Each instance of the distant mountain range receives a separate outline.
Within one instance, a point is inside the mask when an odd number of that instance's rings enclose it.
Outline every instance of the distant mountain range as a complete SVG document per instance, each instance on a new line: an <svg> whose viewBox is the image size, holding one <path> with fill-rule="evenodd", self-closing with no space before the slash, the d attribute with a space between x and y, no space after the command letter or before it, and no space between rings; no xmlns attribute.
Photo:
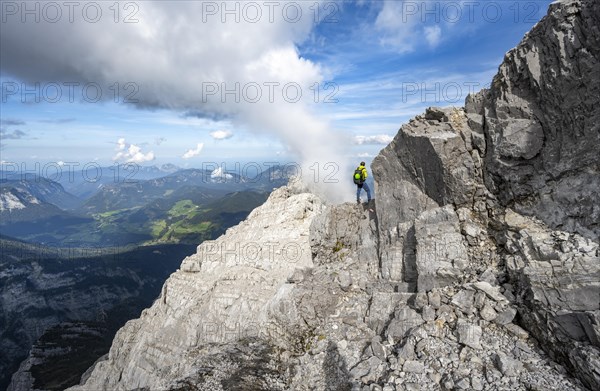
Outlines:
<svg viewBox="0 0 600 391"><path fill-rule="evenodd" d="M254 208L262 203L272 189L286 184L289 176L294 171L289 167L272 167L259 174L254 173L247 177L217 168L212 170L190 169L180 169L172 164L159 167L126 166L102 168L102 172L111 172L116 176L104 175L94 182L89 180L94 176L86 174L88 180L81 181L82 176L60 175L61 183L45 178L29 174L23 178L16 173L0 172L0 233L24 240L58 246L66 243L77 246L81 245L132 244L175 242L197 243L224 231L223 227L240 221ZM69 193L67 187L78 190L79 196ZM224 205L233 206L234 211L224 209Z"/></svg>
<svg viewBox="0 0 600 391"><path fill-rule="evenodd" d="M67 210L74 209L80 206L82 202L79 198L65 191L63 187L58 183L41 177L36 177L29 180L22 180L0 179L0 226L4 226L17 223L46 220L57 218L70 220L74 215Z"/></svg>
<svg viewBox="0 0 600 391"><path fill-rule="evenodd" d="M5 195L1 198L0 205L0 211L10 209L25 209L25 205L31 205L47 203L52 204L64 210L73 209L77 207L81 204L81 200L77 197L67 192L61 184L45 178L36 176L30 179L0 179L0 188Z"/></svg>
<svg viewBox="0 0 600 391"><path fill-rule="evenodd" d="M66 190L82 199L86 199L92 196L100 189L105 186L116 185L126 183L133 183L157 178L172 174L182 169L172 164L165 164L161 166L142 166L135 164L114 164L116 165L106 167L90 166L83 170L75 171L73 175L62 175L56 180L63 185Z"/></svg>
<svg viewBox="0 0 600 391"><path fill-rule="evenodd" d="M6 166L4 171L0 170L0 179L34 181L38 181L42 178L54 182L58 183L68 192L80 199L86 199L93 195L101 187L107 185L123 183L128 183L158 178L171 174L182 169L172 164L165 164L161 166L142 166L132 163L127 163L102 167L95 164L88 164L82 167L74 165L66 165L61 170L60 166L53 166L53 168L46 177L39 175L44 169L39 169L37 174L28 172L22 172L18 170L18 167Z"/></svg>

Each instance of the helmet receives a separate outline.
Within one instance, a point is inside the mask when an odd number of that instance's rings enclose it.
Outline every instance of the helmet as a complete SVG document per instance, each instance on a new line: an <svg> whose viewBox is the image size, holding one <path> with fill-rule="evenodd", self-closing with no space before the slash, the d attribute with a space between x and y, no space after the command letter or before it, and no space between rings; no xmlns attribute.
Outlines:
<svg viewBox="0 0 600 391"><path fill-rule="evenodd" d="M367 164L363 161L361 162L360 163L361 166L365 166Z"/></svg>

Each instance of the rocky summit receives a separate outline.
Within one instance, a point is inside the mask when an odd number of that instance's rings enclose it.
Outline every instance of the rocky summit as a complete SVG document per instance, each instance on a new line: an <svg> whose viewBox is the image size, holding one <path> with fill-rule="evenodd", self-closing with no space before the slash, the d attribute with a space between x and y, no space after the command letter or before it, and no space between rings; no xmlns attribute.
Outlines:
<svg viewBox="0 0 600 391"><path fill-rule="evenodd" d="M377 199L369 205L329 205L295 181L273 192L267 202L217 240L204 242L166 282L156 302L118 332L108 355L97 361L74 390L600 390L600 153L600 2L568 0L552 3L547 14L505 58L489 89L468 97L464 108L431 108L405 125L372 163Z"/></svg>

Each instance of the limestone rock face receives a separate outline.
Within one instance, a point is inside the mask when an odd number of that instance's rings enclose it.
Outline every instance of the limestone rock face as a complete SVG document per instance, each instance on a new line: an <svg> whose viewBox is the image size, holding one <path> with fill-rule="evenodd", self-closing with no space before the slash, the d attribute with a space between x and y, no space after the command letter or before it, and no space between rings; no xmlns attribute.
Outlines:
<svg viewBox="0 0 600 391"><path fill-rule="evenodd" d="M266 203L221 238L201 245L196 255L184 259L180 270L170 277L156 303L119 332L108 355L75 390L238 390L253 389L276 390L527 390L600 390L600 298L598 144L600 2L565 0L551 4L549 13L505 59L490 90L468 97L465 108L431 108L405 125L372 163L377 199L369 205L329 205L294 182L275 191Z"/></svg>
<svg viewBox="0 0 600 391"><path fill-rule="evenodd" d="M447 205L443 208L438 208L423 212L415 222L415 233L417 244L417 255L416 260L418 279L417 287L419 291L428 291L434 288L449 285L459 280L464 273L464 269L470 264L464 239L460 231L460 225L457 215L451 206Z"/></svg>
<svg viewBox="0 0 600 391"><path fill-rule="evenodd" d="M463 109L450 109L430 108L426 114L418 117L402 127L394 139L374 160L372 167L376 182L376 191L378 199L380 227L392 228L398 223L417 218L420 213L428 209L449 204L459 206L472 204L479 183L476 165L463 139L467 130L467 118Z"/></svg>
<svg viewBox="0 0 600 391"><path fill-rule="evenodd" d="M205 344L225 343L258 336L284 339L288 330L270 327L268 314L271 310L270 303L277 300L276 293L296 269L310 268L312 264L309 230L313 218L322 211L323 205L317 197L289 186L276 190L265 204L252 212L246 221L230 229L220 238L200 245L196 254L185 259L180 270L172 275L164 285L162 293L153 306L143 312L140 318L129 322L118 332L107 359L97 364L83 389L126 390L145 387L159 389L167 386L168 381L187 375L194 368L192 358L197 355L199 347Z"/></svg>
<svg viewBox="0 0 600 391"><path fill-rule="evenodd" d="M506 215L507 230L507 248L513 253L507 256L507 267L511 278L517 286L517 302L521 310L522 324L548 346L552 347L553 352L580 374L587 384L600 385L600 260L597 243L578 235L560 231L552 231L539 222L509 210Z"/></svg>
<svg viewBox="0 0 600 391"><path fill-rule="evenodd" d="M376 179L377 213L380 239L379 246L383 278L413 287L417 283L416 268L431 268L430 262L436 262L448 252L463 252L462 240L451 234L446 238L437 234L453 232L461 236L455 210L464 207L485 212L486 190L482 180L479 154L465 140L470 138L471 131L468 126L468 120L463 109L449 109L429 108L425 115L418 117L402 127L395 138L373 161L372 168ZM441 272L439 284L434 281L435 274L431 269L427 274L430 281L426 282L424 273L420 282L426 288L454 281L451 273ZM455 220L456 224L448 223L445 228L439 221L430 221L432 214L427 211L444 207L439 213L451 217L445 218ZM457 271L466 267L465 253ZM417 220L419 230L414 227Z"/></svg>
<svg viewBox="0 0 600 391"><path fill-rule="evenodd" d="M486 147L479 149L484 156L488 186L499 198L504 205L511 205L518 212L536 216L552 227L577 232L596 241L600 234L600 207L597 201L600 184L600 168L598 160L598 145L600 141L600 108L597 103L600 95L600 27L600 8L596 2L568 0L550 5L549 14L524 39L516 48L508 52L490 88L468 99L466 109L471 125L484 130Z"/></svg>

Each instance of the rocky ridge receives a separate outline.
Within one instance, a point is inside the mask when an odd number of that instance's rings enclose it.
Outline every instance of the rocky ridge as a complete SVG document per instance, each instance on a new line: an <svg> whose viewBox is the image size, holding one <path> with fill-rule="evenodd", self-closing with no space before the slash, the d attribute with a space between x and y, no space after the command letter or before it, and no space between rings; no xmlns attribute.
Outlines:
<svg viewBox="0 0 600 391"><path fill-rule="evenodd" d="M456 390L600 390L600 290L599 217L600 159L597 152L599 134L600 2L569 0L552 4L546 17L506 57L490 88L467 98L465 108L431 109L402 127L395 138L373 162L377 205L328 205L295 182L275 191L266 203L216 241L203 243L166 282L156 303L118 332L108 356L97 364L74 390Z"/></svg>

